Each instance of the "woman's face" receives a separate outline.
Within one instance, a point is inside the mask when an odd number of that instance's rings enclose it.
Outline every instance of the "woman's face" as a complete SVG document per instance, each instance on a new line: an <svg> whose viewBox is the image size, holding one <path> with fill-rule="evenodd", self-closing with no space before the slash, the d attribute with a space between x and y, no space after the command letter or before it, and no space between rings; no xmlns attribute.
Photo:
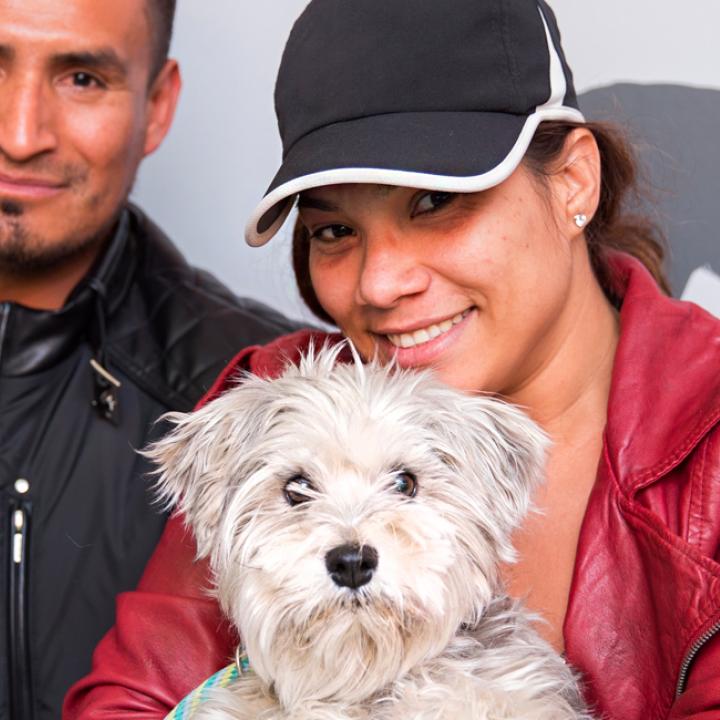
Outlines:
<svg viewBox="0 0 720 720"><path fill-rule="evenodd" d="M376 352L385 362L394 356L402 367L434 367L442 380L462 390L498 392L512 397L538 374L560 346L567 329L568 308L577 261L570 225L551 186L543 189L523 166L501 185L476 194L456 194L362 184L327 186L304 192L299 203L301 220L310 233L310 270L313 286L321 304L366 359Z"/></svg>

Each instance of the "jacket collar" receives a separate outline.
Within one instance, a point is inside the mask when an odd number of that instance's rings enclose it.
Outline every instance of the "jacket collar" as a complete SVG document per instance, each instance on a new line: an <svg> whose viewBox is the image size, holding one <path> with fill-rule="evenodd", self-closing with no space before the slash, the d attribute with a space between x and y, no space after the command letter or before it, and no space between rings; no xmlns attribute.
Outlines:
<svg viewBox="0 0 720 720"><path fill-rule="evenodd" d="M606 444L616 477L625 491L631 493L649 484L681 462L720 418L720 321L694 304L673 299L662 294L650 274L639 261L627 255L617 254L612 259L617 282L613 289L621 299L619 344L616 352L608 408Z"/></svg>
<svg viewBox="0 0 720 720"><path fill-rule="evenodd" d="M98 342L96 326L116 310L123 298L132 270L127 266L133 259L128 251L129 237L129 211L123 210L115 232L107 248L88 274L73 291L63 307L57 311L36 310L14 303L0 303L0 376L13 377L28 375L48 369L68 356L83 339L90 338L91 342Z"/></svg>

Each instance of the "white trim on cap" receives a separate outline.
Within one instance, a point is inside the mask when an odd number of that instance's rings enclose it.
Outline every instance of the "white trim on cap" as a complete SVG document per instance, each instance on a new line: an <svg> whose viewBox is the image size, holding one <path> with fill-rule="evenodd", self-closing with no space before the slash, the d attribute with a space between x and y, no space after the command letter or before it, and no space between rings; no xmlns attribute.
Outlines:
<svg viewBox="0 0 720 720"><path fill-rule="evenodd" d="M293 197L302 191L322 186L350 183L380 184L448 192L478 192L499 184L512 174L523 158L540 122L550 120L563 120L581 122L585 120L580 110L562 105L567 89L567 85L561 60L555 46L542 10L538 7L545 31L549 54L550 96L546 103L537 107L534 113L529 115L513 147L505 158L494 168L479 175L462 177L376 168L343 168L317 172L299 177L282 184L265 196L255 209L245 229L245 239L249 245L257 247L266 244L277 232L285 221L294 203L288 201L275 221L263 234L257 231L258 224L262 217L278 203Z"/></svg>
<svg viewBox="0 0 720 720"><path fill-rule="evenodd" d="M263 246L275 235L285 221L292 208L293 203L288 202L274 223L263 233L257 233L257 225L261 218L277 203L296 195L302 191L323 186L350 183L365 183L450 192L478 192L497 185L511 175L522 159L540 122L547 120L565 120L583 122L585 117L578 110L564 106L552 108L546 106L529 116L514 146L502 162L487 172L479 175L462 177L375 168L340 168L308 174L284 183L265 196L256 208L246 226L245 237L248 244L255 247Z"/></svg>

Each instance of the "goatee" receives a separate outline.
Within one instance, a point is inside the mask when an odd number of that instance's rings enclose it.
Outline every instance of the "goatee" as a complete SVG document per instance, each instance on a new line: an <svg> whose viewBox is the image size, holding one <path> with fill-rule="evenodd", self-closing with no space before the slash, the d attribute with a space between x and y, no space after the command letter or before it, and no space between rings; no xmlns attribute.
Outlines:
<svg viewBox="0 0 720 720"><path fill-rule="evenodd" d="M87 253L104 242L112 231L117 221L117 215L113 217L112 222L89 235L72 236L50 241L31 232L23 221L24 210L23 205L14 201L4 200L0 202L0 275L29 278L43 275L76 258Z"/></svg>

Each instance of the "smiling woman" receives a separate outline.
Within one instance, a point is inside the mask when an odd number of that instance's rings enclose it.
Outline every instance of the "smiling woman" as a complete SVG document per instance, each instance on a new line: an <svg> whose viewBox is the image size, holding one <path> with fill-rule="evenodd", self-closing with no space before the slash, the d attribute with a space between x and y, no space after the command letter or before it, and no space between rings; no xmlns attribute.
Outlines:
<svg viewBox="0 0 720 720"><path fill-rule="evenodd" d="M336 324L365 359L393 360L405 368L431 368L442 381L467 392L496 394L523 406L553 439L544 483L533 499L538 510L513 537L519 560L502 568L506 589L546 619L538 631L584 675L587 698L599 716L636 720L700 717L720 703L720 613L716 600L720 579L720 446L720 323L699 309L668 297L659 236L651 222L624 214L627 197L634 189L635 165L626 143L608 126L584 123L553 13L544 0L499 3L474 0L313 0L293 27L279 72L275 98L284 151L282 164L246 226L246 241L255 246L271 241L298 200L293 262L302 295L317 315ZM205 605L191 551L181 546L182 518L175 519L135 595L128 598L115 630L98 650L96 672L74 691L71 707L113 713L138 704L158 717L232 653L233 638L215 631L219 618ZM297 336L261 350L248 351L214 388L221 393L240 368L272 376L309 341ZM162 628L150 638L127 640L140 613ZM168 634L173 633L173 657L193 658L194 678L163 649Z"/></svg>

